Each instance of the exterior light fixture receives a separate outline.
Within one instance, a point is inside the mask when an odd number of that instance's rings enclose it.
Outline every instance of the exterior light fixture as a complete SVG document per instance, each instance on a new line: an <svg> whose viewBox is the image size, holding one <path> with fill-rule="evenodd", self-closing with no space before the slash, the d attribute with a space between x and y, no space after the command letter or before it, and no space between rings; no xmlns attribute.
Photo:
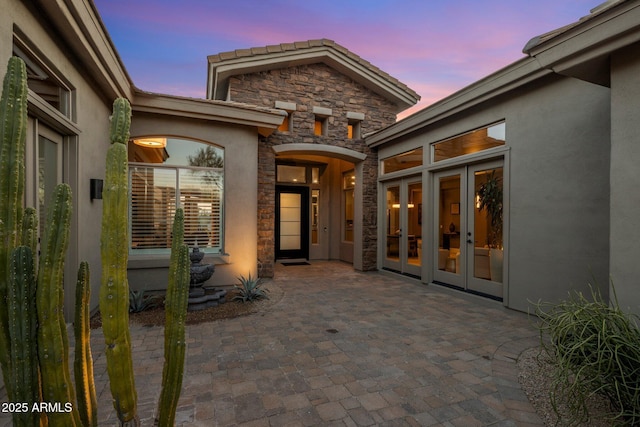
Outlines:
<svg viewBox="0 0 640 427"><path fill-rule="evenodd" d="M103 187L103 180L101 179L92 179L94 178L90 179L90 200L92 201L96 199L102 199Z"/></svg>
<svg viewBox="0 0 640 427"><path fill-rule="evenodd" d="M148 138L134 139L133 142L137 145L147 148L152 148L156 149L165 148L167 144L167 139L158 137L156 138Z"/></svg>

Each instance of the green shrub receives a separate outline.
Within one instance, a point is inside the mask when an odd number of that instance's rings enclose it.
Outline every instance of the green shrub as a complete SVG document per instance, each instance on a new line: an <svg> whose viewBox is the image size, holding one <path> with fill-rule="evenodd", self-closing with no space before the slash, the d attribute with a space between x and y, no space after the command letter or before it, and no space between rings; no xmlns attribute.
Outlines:
<svg viewBox="0 0 640 427"><path fill-rule="evenodd" d="M160 296L156 295L146 295L144 290L139 291L131 290L129 294L129 313L138 313L149 309L156 308L159 304Z"/></svg>
<svg viewBox="0 0 640 427"><path fill-rule="evenodd" d="M597 395L605 397L610 403L612 411L610 419L613 425L637 425L640 421L640 333L637 316L625 314L619 307L617 301L611 303L604 301L600 293L592 288L590 300L578 291L570 294L569 299L556 304L548 303L539 303L536 312L540 320L539 328L543 342L543 349L554 363L554 377L550 395L556 414L558 405L561 401L569 411L570 419L565 421L572 425L588 421L590 416L587 402L590 397Z"/></svg>
<svg viewBox="0 0 640 427"><path fill-rule="evenodd" d="M232 300L240 300L244 302L256 300L263 298L268 298L267 294L268 290L265 288L261 288L262 284L260 278L252 278L251 274L249 274L248 279L241 275L238 279L240 282L240 286L236 285L233 286L239 291L239 295L236 295Z"/></svg>

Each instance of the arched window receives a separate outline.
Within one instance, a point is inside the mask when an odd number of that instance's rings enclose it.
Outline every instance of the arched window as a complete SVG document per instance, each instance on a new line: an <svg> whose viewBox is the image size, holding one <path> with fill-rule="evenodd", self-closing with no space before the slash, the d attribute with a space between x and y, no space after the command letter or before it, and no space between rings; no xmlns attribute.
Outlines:
<svg viewBox="0 0 640 427"><path fill-rule="evenodd" d="M224 150L213 145L191 140L169 137L149 137L133 139L129 144L128 154L131 195L130 206L131 253L167 253L171 246L172 223L176 207L183 207L185 215L185 242L191 247L197 246L206 252L213 253L222 253L223 239L222 231L224 188L223 184L224 172Z"/></svg>

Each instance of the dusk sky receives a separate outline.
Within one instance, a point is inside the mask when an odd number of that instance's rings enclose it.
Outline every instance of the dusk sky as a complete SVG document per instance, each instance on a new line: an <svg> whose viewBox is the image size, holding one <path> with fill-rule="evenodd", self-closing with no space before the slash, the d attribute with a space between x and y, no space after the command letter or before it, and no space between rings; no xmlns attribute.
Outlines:
<svg viewBox="0 0 640 427"><path fill-rule="evenodd" d="M403 82L418 93L422 99L411 111L431 104L523 57L522 48L533 37L576 21L605 0L334 0L312 1L288 0L245 0L223 1L199 0L94 0L109 33L134 84L142 90L174 95L204 98L208 55L239 49L323 38L331 39Z"/></svg>

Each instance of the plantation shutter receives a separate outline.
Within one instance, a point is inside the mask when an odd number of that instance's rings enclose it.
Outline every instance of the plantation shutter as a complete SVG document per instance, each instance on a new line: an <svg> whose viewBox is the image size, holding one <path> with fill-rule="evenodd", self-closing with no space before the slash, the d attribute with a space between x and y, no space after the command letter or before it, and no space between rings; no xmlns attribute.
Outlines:
<svg viewBox="0 0 640 427"><path fill-rule="evenodd" d="M164 252L171 247L171 232L177 199L185 214L185 243L192 247L221 249L222 239L223 170L215 168L182 168L130 166L131 199L131 250L144 250L148 252Z"/></svg>
<svg viewBox="0 0 640 427"><path fill-rule="evenodd" d="M176 170L150 167L130 167L131 204L131 248L136 249L162 249L171 247L171 231L175 209L177 176Z"/></svg>
<svg viewBox="0 0 640 427"><path fill-rule="evenodd" d="M201 248L220 247L221 243L222 197L223 174L221 169L180 169L179 176L180 205L184 208L185 218L185 243L192 247L196 245Z"/></svg>

